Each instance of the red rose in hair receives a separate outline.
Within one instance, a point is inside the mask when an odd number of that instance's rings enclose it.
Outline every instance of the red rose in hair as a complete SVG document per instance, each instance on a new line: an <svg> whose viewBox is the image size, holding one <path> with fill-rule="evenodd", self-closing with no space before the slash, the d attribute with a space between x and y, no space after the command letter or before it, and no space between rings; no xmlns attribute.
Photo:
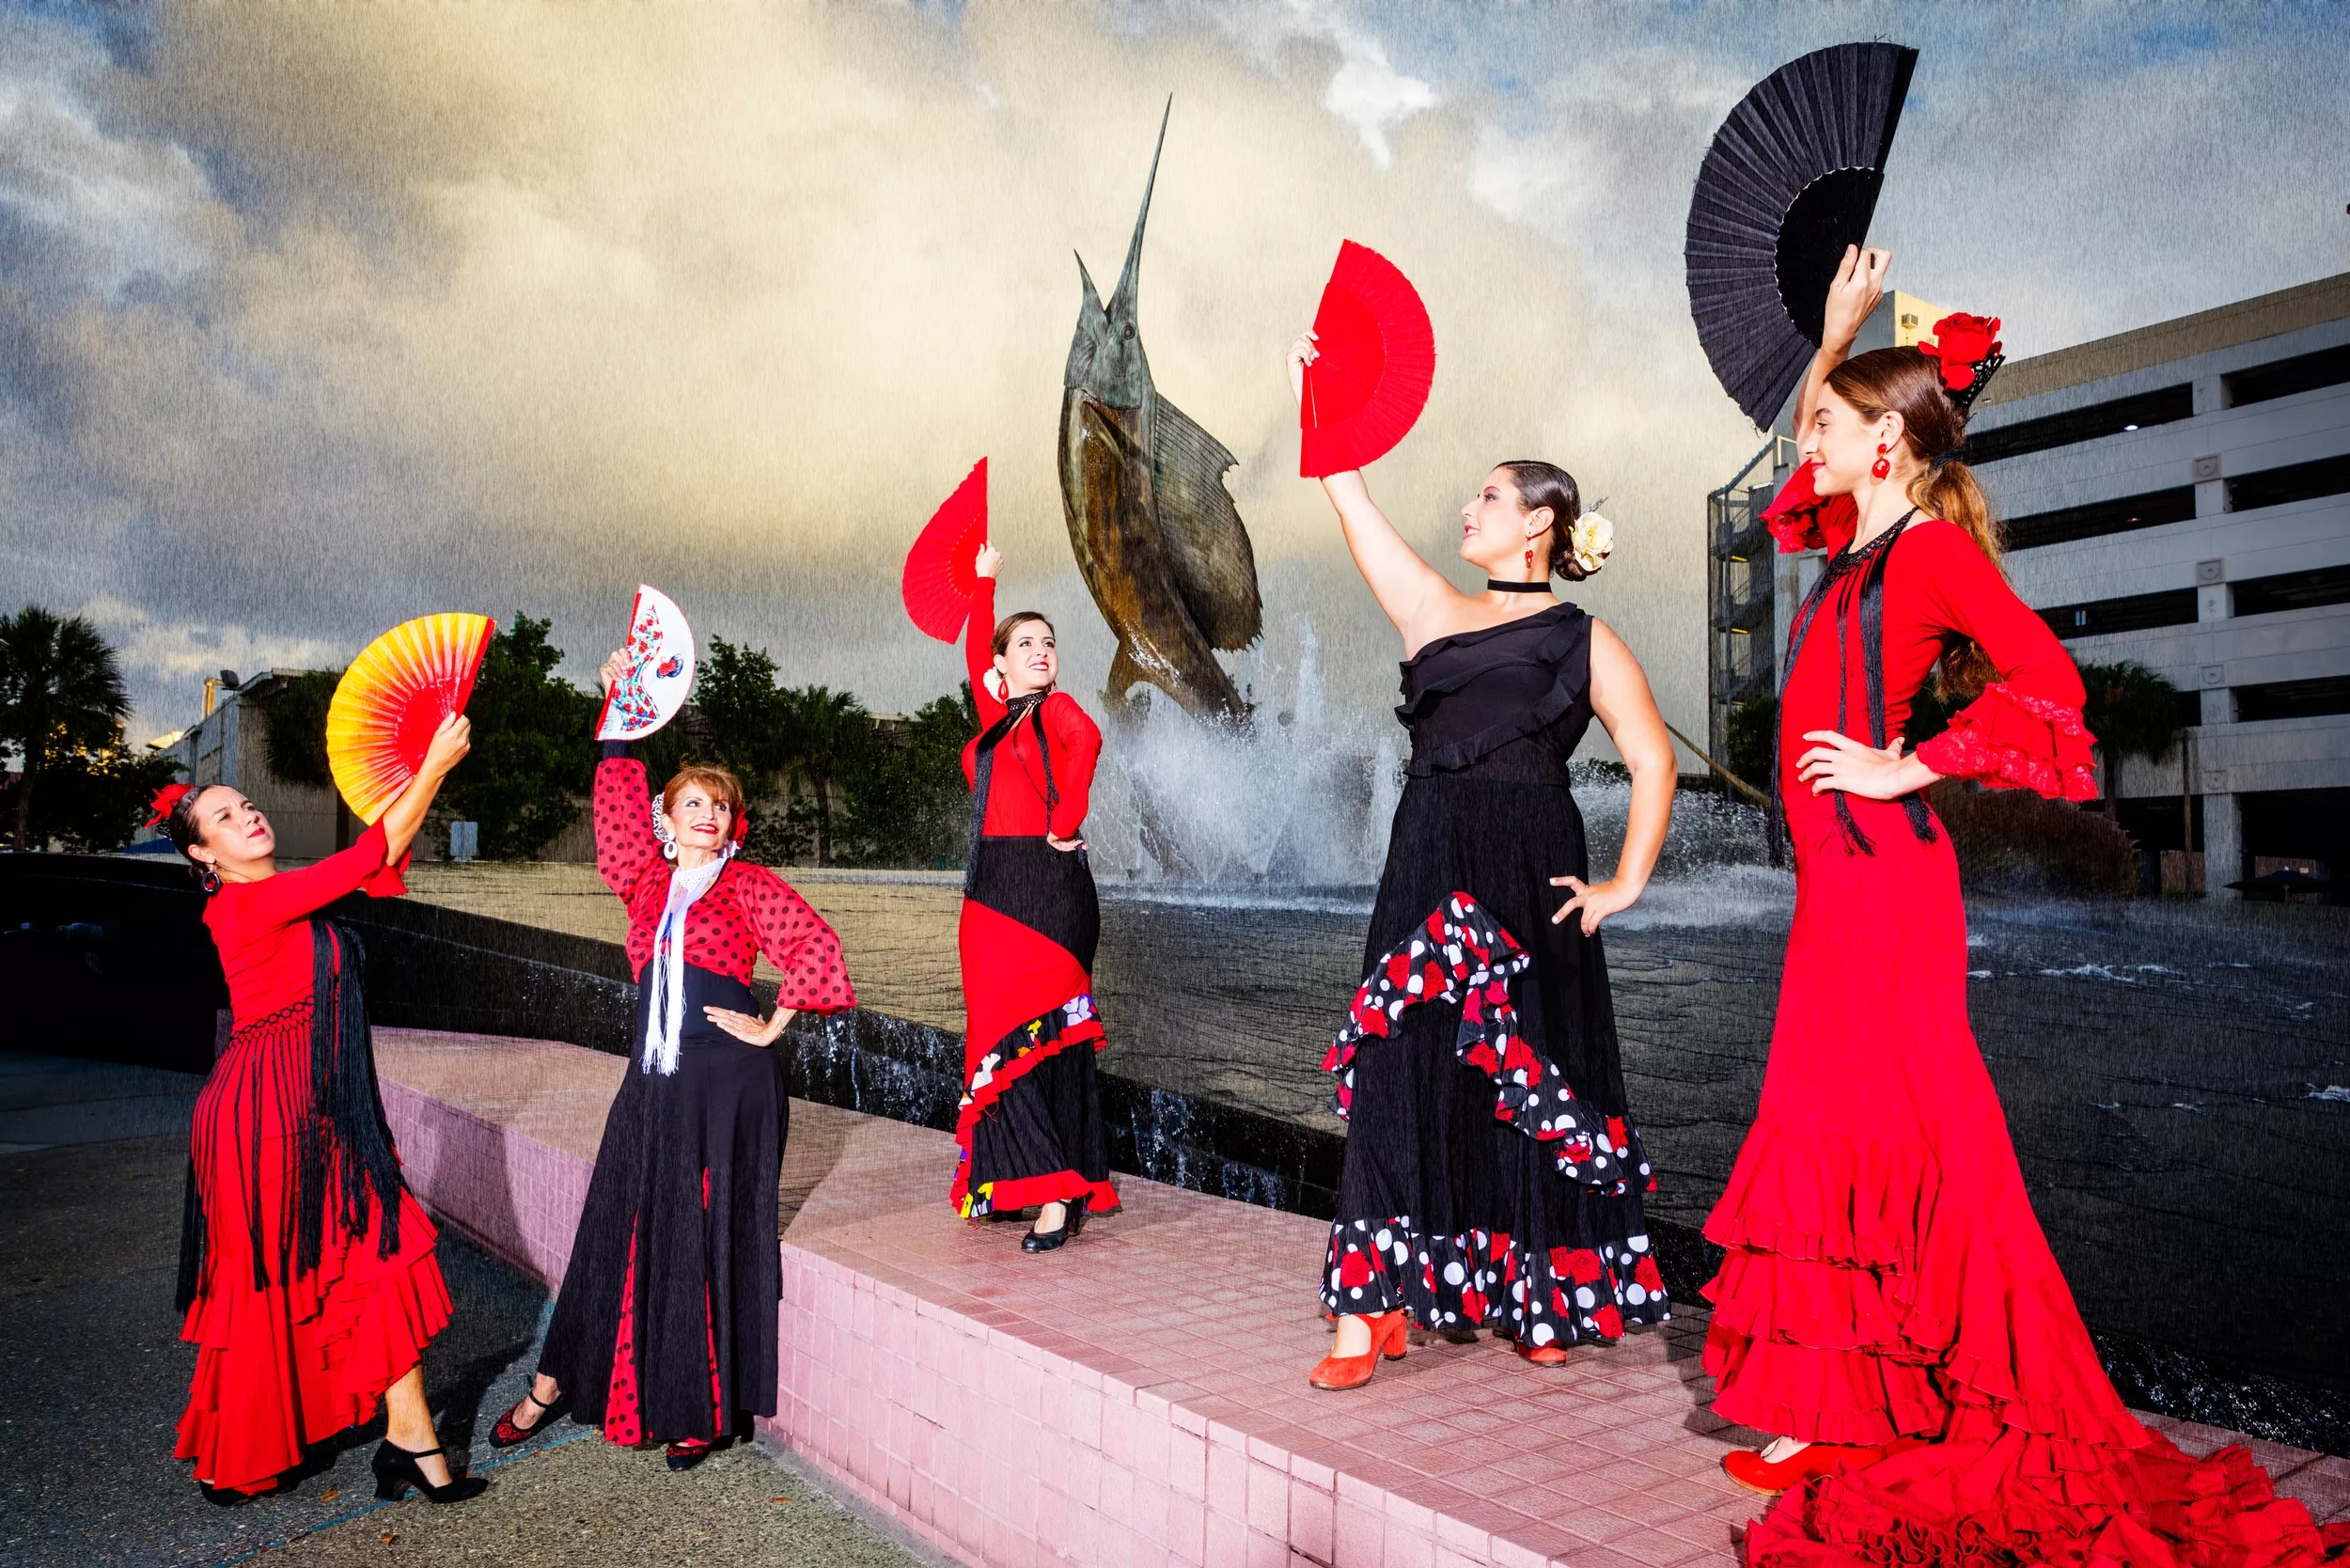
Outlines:
<svg viewBox="0 0 2350 1568"><path fill-rule="evenodd" d="M1938 361L1944 384L1950 392L1966 392L1975 382L1975 365L2004 351L1999 339L2000 319L1987 319L1962 312L1946 316L1934 325L1934 341L1921 341L1916 346L1920 353Z"/></svg>
<svg viewBox="0 0 2350 1568"><path fill-rule="evenodd" d="M149 814L142 825L147 827L163 826L178 802L191 791L192 785L173 782L156 791L150 802Z"/></svg>

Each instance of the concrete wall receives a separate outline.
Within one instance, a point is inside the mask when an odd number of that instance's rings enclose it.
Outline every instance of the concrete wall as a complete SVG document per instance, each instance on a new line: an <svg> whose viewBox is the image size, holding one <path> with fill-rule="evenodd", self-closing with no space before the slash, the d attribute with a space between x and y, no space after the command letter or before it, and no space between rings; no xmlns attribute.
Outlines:
<svg viewBox="0 0 2350 1568"><path fill-rule="evenodd" d="M2079 662L2138 661L2202 699L2189 760L2193 790L2202 795L2213 892L2246 872L2238 796L2251 792L2350 787L2350 714L2250 723L2237 721L2233 692L2244 685L2350 674L2350 604L2242 617L2232 615L2229 583L2350 563L2350 494L2242 511L2226 510L2226 480L2263 470L2350 453L2350 385L2329 386L2241 407L2226 407L2222 377L2235 370L2350 343L2348 317L2006 400L1982 412L1984 430L2186 383L2194 386L2192 417L1987 464L1977 471L1999 516L2013 518L2167 488L2194 485L2197 513L2192 520L2016 552L2008 562L2015 586L2030 604L2047 607L2190 588L2198 589L2198 620L2188 624L2075 638L2067 646ZM2176 755L2162 764L2124 766L2108 785L2123 796L2178 796L2182 774Z"/></svg>

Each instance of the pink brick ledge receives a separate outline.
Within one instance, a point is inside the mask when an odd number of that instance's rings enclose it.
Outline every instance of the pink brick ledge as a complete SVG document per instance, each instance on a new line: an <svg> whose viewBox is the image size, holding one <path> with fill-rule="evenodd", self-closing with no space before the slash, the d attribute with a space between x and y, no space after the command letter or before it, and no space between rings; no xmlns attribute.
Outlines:
<svg viewBox="0 0 2350 1568"><path fill-rule="evenodd" d="M761 1428L919 1539L956 1560L999 1568L1043 1564L1500 1568L1729 1568L1758 1501L1720 1476L1719 1454L1751 1435L1711 1416L1697 1362L1701 1312L1608 1350L1579 1350L1564 1370L1536 1373L1495 1343L1418 1346L1358 1392L1320 1394L1304 1378L1328 1343L1312 1292L1327 1237L1324 1224L1121 1176L1125 1208L1048 1259L1021 1255L1018 1225L964 1226L943 1201L955 1153L947 1135L796 1101L784 1170L779 1414ZM602 1124L626 1062L560 1043L382 1028L376 1031L384 1100L414 1187L434 1211L552 1286L561 1278ZM2350 1513L2350 1462L2255 1443L2263 1461L2322 1518ZM2232 1435L2160 1420L2182 1444L2201 1451Z"/></svg>

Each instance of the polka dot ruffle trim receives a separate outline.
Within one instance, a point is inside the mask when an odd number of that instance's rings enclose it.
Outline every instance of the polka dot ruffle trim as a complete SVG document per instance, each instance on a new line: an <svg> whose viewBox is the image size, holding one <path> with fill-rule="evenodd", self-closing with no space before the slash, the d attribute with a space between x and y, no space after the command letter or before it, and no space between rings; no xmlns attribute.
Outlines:
<svg viewBox="0 0 2350 1568"><path fill-rule="evenodd" d="M1456 1004L1463 1010L1454 1045L1459 1060L1492 1078L1496 1090L1496 1118L1550 1147L1559 1170L1568 1178L1614 1195L1655 1184L1637 1135L1622 1118L1602 1116L1577 1097L1563 1076L1521 1033L1509 982L1530 966L1531 957L1471 895L1456 890L1410 934L1374 963L1350 1006L1348 1022L1337 1035L1321 1066L1339 1076L1333 1107L1342 1119L1351 1116L1355 1054L1364 1039L1390 1037L1405 1011L1430 1000Z"/></svg>
<svg viewBox="0 0 2350 1568"><path fill-rule="evenodd" d="M1579 1248L1560 1247L1540 1252L1515 1244L1507 1233L1475 1231L1453 1236L1427 1236L1415 1230L1408 1215L1383 1219L1340 1220L1333 1226L1320 1295L1325 1307L1340 1315L1373 1314L1402 1309L1424 1329L1490 1327L1531 1347L1621 1339L1629 1325L1662 1323L1670 1317L1669 1301L1647 1234Z"/></svg>

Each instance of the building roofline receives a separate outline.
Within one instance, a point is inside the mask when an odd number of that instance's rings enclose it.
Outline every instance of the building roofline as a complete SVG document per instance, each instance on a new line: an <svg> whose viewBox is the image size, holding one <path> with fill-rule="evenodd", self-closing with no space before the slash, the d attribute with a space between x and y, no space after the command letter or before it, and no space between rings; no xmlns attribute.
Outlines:
<svg viewBox="0 0 2350 1568"><path fill-rule="evenodd" d="M2224 349L2350 316L2350 272L2007 364L1986 390L1980 406L1990 407Z"/></svg>

